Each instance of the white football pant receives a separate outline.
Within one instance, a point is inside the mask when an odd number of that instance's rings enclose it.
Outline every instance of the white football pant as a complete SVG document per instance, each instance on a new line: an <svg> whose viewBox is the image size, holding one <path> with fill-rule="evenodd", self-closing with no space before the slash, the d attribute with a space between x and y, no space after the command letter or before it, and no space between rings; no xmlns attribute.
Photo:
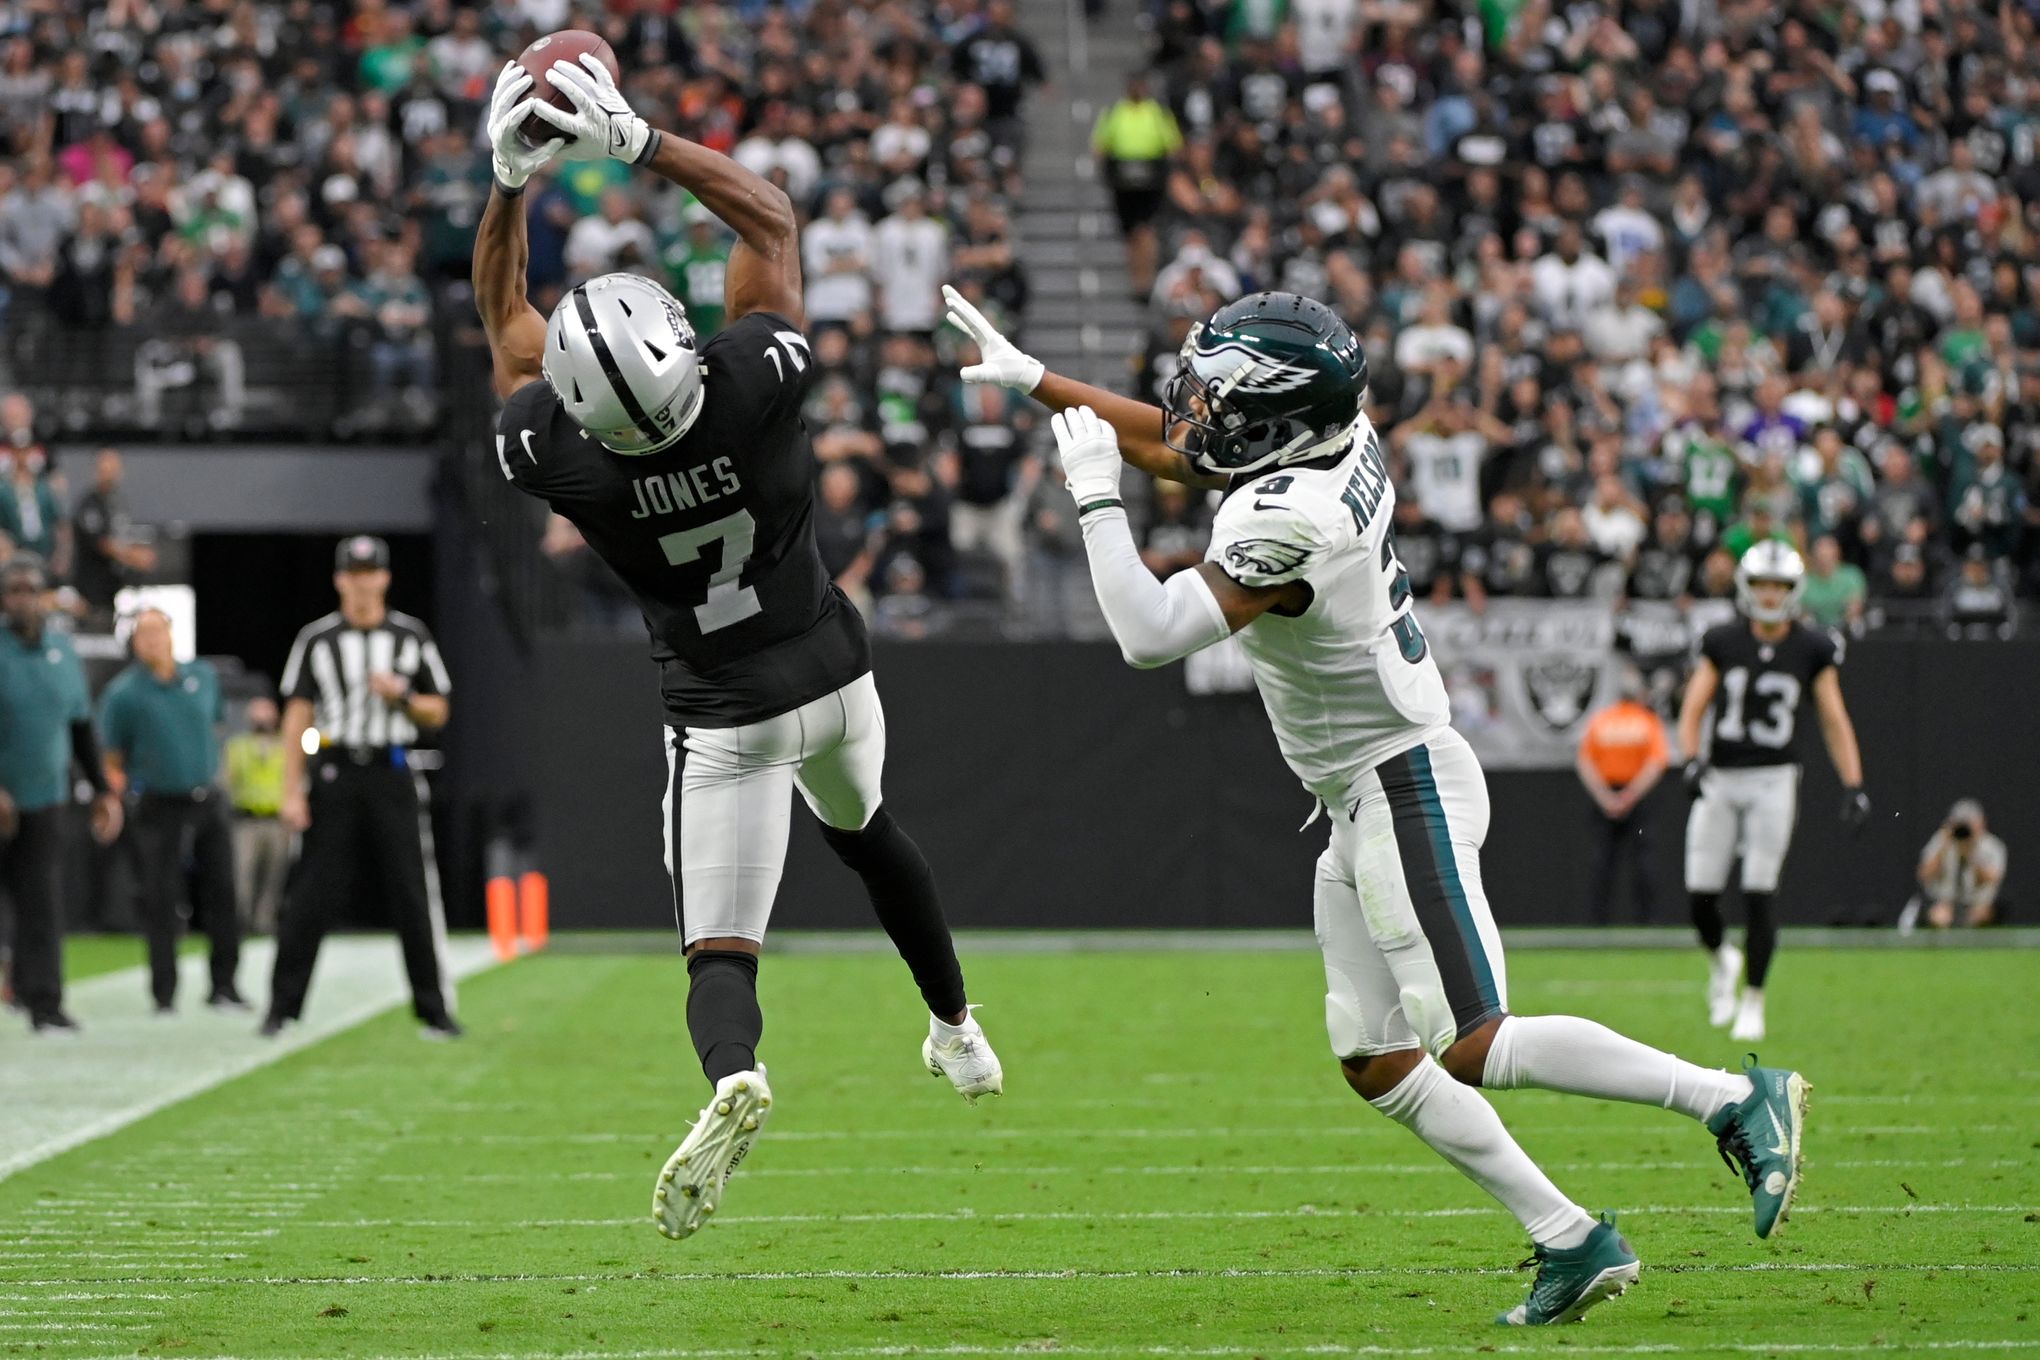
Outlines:
<svg viewBox="0 0 2040 1360"><path fill-rule="evenodd" d="M885 744L884 719L873 676L868 673L842 688L775 718L731 728L666 728L665 739L669 776L664 805L666 820L665 865L674 882L676 918L686 945L713 936L762 941L781 877L790 828L790 794L797 788L816 817L832 829L861 830L878 809Z"/></svg>
<svg viewBox="0 0 2040 1360"><path fill-rule="evenodd" d="M1742 865L1741 886L1747 891L1768 893L1775 890L1789 846L1796 817L1800 771L1796 764L1712 769L1705 774L1689 816L1686 841L1685 878L1689 893L1723 893L1738 857Z"/></svg>

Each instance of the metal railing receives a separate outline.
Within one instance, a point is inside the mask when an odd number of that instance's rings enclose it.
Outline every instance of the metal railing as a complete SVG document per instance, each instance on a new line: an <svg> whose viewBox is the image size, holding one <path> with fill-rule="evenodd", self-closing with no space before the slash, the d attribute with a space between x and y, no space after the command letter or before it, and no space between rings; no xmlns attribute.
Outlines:
<svg viewBox="0 0 2040 1360"><path fill-rule="evenodd" d="M440 416L433 376L445 347L440 335L424 333L411 345L396 343L367 322L338 320L326 327L261 316L206 315L203 326L162 327L145 321L125 326L86 327L70 323L35 300L17 297L8 309L0 351L11 385L30 397L47 426L67 438L274 439L316 441L363 438L408 439L428 436Z"/></svg>

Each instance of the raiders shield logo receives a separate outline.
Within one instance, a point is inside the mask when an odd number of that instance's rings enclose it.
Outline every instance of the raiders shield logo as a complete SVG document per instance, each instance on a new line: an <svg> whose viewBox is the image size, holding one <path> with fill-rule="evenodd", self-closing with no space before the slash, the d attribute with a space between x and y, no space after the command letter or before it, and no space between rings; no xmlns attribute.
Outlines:
<svg viewBox="0 0 2040 1360"><path fill-rule="evenodd" d="M1562 732L1574 725L1584 716L1597 688L1601 667L1598 663L1584 662L1565 656L1551 656L1524 664L1521 673L1526 695L1533 710L1554 731Z"/></svg>

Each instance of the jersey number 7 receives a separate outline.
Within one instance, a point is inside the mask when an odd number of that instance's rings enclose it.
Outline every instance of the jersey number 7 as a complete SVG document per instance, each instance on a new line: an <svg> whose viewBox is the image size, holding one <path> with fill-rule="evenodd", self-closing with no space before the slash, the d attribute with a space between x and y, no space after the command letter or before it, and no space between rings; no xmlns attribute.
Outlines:
<svg viewBox="0 0 2040 1360"><path fill-rule="evenodd" d="M699 632L706 634L731 626L759 614L762 607L754 589L740 584L741 574L753 551L756 521L748 511L741 510L717 520L663 536L658 541L670 564L680 566L700 561L702 547L711 543L721 543L720 564L709 578L706 600L693 608Z"/></svg>

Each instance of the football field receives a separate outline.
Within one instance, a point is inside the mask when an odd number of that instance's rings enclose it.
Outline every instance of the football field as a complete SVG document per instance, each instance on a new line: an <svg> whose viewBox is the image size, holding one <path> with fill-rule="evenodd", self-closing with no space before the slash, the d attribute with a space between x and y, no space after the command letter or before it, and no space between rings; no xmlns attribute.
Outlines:
<svg viewBox="0 0 2040 1360"><path fill-rule="evenodd" d="M653 1177L707 1093L683 1025L684 970L673 955L553 952L482 973L461 985L465 1043L421 1044L407 1014L387 1012L0 1181L0 1356L497 1357L1146 1355L1150 1356L2040 1354L2040 951L1785 949L1774 974L1767 1062L1800 1067L1814 1083L1806 1185L1790 1224L1769 1244L1751 1235L1747 1193L1698 1127L1666 1111L1523 1091L1493 1097L1521 1141L1580 1203L1614 1210L1645 1263L1641 1285L1576 1326L1524 1333L1492 1324L1527 1288L1526 1243L1501 1209L1344 1088L1323 1040L1321 967L1312 951L979 952L963 946L971 990L1007 1070L1007 1096L969 1108L918 1064L925 1015L899 961L881 953L769 955L760 976L775 1111L711 1228L681 1244L660 1238L647 1216ZM1695 1059L1728 1066L1741 1054L1703 1021L1698 951L1520 950L1511 957L1515 1009L1582 1013ZM0 1039L0 1102L10 1055L27 1039Z"/></svg>

